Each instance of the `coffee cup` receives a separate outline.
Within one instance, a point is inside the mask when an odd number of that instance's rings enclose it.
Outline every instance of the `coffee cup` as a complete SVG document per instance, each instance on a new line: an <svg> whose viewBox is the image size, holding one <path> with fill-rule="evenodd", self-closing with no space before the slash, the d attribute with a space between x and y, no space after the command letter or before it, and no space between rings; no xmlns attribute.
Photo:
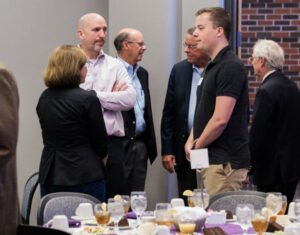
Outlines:
<svg viewBox="0 0 300 235"><path fill-rule="evenodd" d="M84 218L89 218L93 217L93 208L91 203L80 203L78 207L76 208L75 213L78 216Z"/></svg>
<svg viewBox="0 0 300 235"><path fill-rule="evenodd" d="M68 232L69 231L69 227L68 220L67 216L63 215L55 215L52 220L52 226L51 226L52 228Z"/></svg>

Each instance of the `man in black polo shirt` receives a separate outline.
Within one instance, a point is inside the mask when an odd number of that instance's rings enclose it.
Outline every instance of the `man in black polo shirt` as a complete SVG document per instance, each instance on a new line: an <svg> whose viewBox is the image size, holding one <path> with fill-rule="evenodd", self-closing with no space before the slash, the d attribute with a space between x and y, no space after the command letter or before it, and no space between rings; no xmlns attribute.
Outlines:
<svg viewBox="0 0 300 235"><path fill-rule="evenodd" d="M214 7L199 10L196 14L196 29L193 33L197 40L198 46L210 56L211 60L206 69L202 85L197 90L197 104L195 112L193 129L187 142L185 148L188 160L189 158L189 152L193 147L197 149L208 148L210 167L201 171L204 182L204 185L210 195L217 193L226 191L239 190L243 182L246 178L250 161L248 133L248 83L245 69L242 63L230 49L228 45L228 41L230 33L230 19L228 13L222 8Z"/></svg>

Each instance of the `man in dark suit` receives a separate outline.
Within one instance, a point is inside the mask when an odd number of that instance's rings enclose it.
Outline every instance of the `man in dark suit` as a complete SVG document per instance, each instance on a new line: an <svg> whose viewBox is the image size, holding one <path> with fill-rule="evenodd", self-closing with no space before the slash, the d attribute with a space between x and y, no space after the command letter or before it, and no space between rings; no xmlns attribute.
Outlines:
<svg viewBox="0 0 300 235"><path fill-rule="evenodd" d="M137 63L142 60L146 47L142 33L136 29L124 28L117 35L114 41L114 44L118 53L118 59L125 67L131 79L132 84L135 89L137 94L136 101L134 108L128 111L123 111L122 114L124 121L125 137L119 137L119 141L114 141L114 148L111 149L107 164L107 186L108 196L112 196L116 194L130 194L131 191L143 191L145 186L145 182L147 170L147 158L152 165L157 155L157 151L155 135L153 121L148 78L148 72Z"/></svg>
<svg viewBox="0 0 300 235"><path fill-rule="evenodd" d="M196 101L196 90L202 81L202 72L207 64L209 59L207 55L197 48L197 44L193 35L194 28L190 28L187 32L185 38L184 50L188 58L176 64L175 64L170 74L161 123L162 162L165 169L171 173L175 170L177 174L178 188L179 196L182 197L183 190L197 188L196 175L195 170L191 170L190 164L186 159L184 150L184 146L193 124L193 120Z"/></svg>
<svg viewBox="0 0 300 235"><path fill-rule="evenodd" d="M253 172L253 179L259 191L268 192L280 192L288 197L288 202L292 201L300 175L300 150L299 146L300 136L300 95L299 90L295 83L283 74L282 70L284 63L284 51L277 43L271 40L259 40L254 46L252 56L248 59L252 65L254 70L254 74L262 83L257 93L254 106L254 113L250 136L251 161Z"/></svg>
<svg viewBox="0 0 300 235"><path fill-rule="evenodd" d="M0 231L1 235L17 235L17 226L20 222L19 204L18 195L17 179L16 156L16 152L18 133L18 121L19 97L16 82L11 73L4 67L0 65L0 142Z"/></svg>

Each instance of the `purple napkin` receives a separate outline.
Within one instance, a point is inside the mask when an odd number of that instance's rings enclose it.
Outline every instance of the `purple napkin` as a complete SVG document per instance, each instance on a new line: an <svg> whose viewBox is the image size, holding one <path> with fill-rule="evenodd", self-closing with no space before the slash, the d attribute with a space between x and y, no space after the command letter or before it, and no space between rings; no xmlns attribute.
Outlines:
<svg viewBox="0 0 300 235"><path fill-rule="evenodd" d="M127 214L127 218L130 219L136 219L136 215L133 211L129 211Z"/></svg>
<svg viewBox="0 0 300 235"><path fill-rule="evenodd" d="M219 227L223 230L224 230L225 233L230 234L243 234L243 231L240 225L236 224L226 223L227 224L216 225L206 224L205 226L208 228L215 227ZM249 228L248 231L248 233L252 233L255 234L254 230L252 229L254 228Z"/></svg>

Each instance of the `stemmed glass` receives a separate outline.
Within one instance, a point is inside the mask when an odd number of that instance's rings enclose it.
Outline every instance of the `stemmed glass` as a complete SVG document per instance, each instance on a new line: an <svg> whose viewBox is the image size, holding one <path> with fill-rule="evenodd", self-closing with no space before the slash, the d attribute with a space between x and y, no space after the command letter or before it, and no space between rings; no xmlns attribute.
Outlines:
<svg viewBox="0 0 300 235"><path fill-rule="evenodd" d="M131 197L130 195L131 201L131 207L132 211L134 211L137 217L137 221L139 225L140 222L140 217L142 213L146 210L147 206L147 199L146 192L142 191L134 191L132 192L131 193Z"/></svg>
<svg viewBox="0 0 300 235"><path fill-rule="evenodd" d="M206 190L207 189L194 189L194 193L193 197L194 205L198 207L200 207L204 209L206 209L209 203L209 195Z"/></svg>
<svg viewBox="0 0 300 235"><path fill-rule="evenodd" d="M253 228L257 235L263 235L265 231L266 232L268 225L268 218L259 213L256 213L251 222Z"/></svg>
<svg viewBox="0 0 300 235"><path fill-rule="evenodd" d="M113 199L115 198L110 198L109 197L107 207L109 213L110 213L112 220L113 218L114 224L114 229L116 234L118 234L118 224L120 220L124 215L124 206L122 201Z"/></svg>
<svg viewBox="0 0 300 235"><path fill-rule="evenodd" d="M247 234L248 227L250 226L251 222L251 220L254 216L254 208L252 204L238 204L236 208L236 213L237 221L241 226L243 230L243 234Z"/></svg>
<svg viewBox="0 0 300 235"><path fill-rule="evenodd" d="M294 207L294 211L297 222L300 222L300 199L295 199L294 203L295 203Z"/></svg>
<svg viewBox="0 0 300 235"><path fill-rule="evenodd" d="M282 194L279 192L269 192L271 193L267 193L266 200L266 207L270 209L273 213L273 215L276 215L280 210L282 206Z"/></svg>
<svg viewBox="0 0 300 235"><path fill-rule="evenodd" d="M171 204L167 203L158 203L156 204L155 215L156 223L159 225L165 225L169 227L170 229L173 224L173 219L172 215L169 210L171 209Z"/></svg>

